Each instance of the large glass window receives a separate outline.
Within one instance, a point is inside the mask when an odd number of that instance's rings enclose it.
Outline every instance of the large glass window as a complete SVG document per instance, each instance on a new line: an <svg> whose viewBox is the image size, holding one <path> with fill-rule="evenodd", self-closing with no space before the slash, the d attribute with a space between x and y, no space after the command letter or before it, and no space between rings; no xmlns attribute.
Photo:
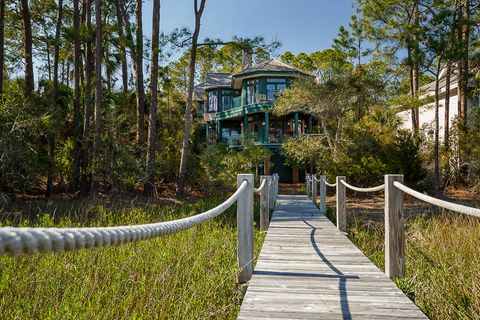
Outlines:
<svg viewBox="0 0 480 320"><path fill-rule="evenodd" d="M208 112L217 112L218 108L218 93L215 91L211 91L209 92L208 93Z"/></svg>
<svg viewBox="0 0 480 320"><path fill-rule="evenodd" d="M222 96L222 102L223 110L230 110L232 107L232 98L228 93L224 93Z"/></svg>
<svg viewBox="0 0 480 320"><path fill-rule="evenodd" d="M259 83L258 79L253 79L255 80L248 80L247 83L247 104L252 104L257 102L257 98L256 98L259 91Z"/></svg>
<svg viewBox="0 0 480 320"><path fill-rule="evenodd" d="M267 93L267 101L272 102L274 102L276 98L276 94L281 91L283 91L286 87L286 79L280 78L268 78L267 81L267 87L266 85Z"/></svg>

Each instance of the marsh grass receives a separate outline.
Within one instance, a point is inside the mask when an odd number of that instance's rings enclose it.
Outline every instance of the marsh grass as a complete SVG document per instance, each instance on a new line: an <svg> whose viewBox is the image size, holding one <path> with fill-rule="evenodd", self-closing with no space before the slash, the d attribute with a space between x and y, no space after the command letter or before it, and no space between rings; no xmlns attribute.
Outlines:
<svg viewBox="0 0 480 320"><path fill-rule="evenodd" d="M406 277L394 281L404 291L406 295L416 303L426 315L432 319L479 319L480 311L480 219L470 217L452 213L440 213L436 214L421 215L408 220L406 224ZM363 220L358 220L350 224L348 232L350 239L379 267L384 271L384 225L378 222ZM335 216L331 213L330 218Z"/></svg>
<svg viewBox="0 0 480 320"><path fill-rule="evenodd" d="M236 209L234 205L221 216L195 228L166 237L113 247L88 249L61 253L38 254L16 258L0 256L0 319L214 319L234 319L239 309L237 278L238 270L236 262ZM86 203L73 205L69 203L55 207L56 211L51 211L54 206L38 206L32 211L25 210L21 219L18 211L6 209L2 211L3 225L80 226L135 224L175 219L200 213L220 203L225 199L225 195L212 197L189 204L120 204L116 202L107 205ZM263 238L263 234L255 230L255 252L259 251Z"/></svg>

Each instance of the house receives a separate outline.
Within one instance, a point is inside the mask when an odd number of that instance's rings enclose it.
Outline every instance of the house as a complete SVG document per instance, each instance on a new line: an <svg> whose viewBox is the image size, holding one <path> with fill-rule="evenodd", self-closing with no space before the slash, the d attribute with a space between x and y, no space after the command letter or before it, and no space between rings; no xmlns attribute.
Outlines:
<svg viewBox="0 0 480 320"><path fill-rule="evenodd" d="M426 129L425 133L433 138L435 125L435 104L434 100L435 92L435 81L433 81L420 87L420 92L422 92L421 98L430 97L431 102L419 108L419 116L420 128ZM449 113L449 128L452 128L455 120L458 116L458 76L455 68L451 75L450 84ZM445 111L446 83L446 68L443 68L439 76L440 81L439 84L439 137L442 141L444 137ZM401 127L404 129L412 129L411 110L399 112L397 115L401 118ZM475 108L479 107L479 100L480 96L477 92L476 96L470 97L467 102L467 110L472 110Z"/></svg>
<svg viewBox="0 0 480 320"><path fill-rule="evenodd" d="M273 116L270 112L275 102L276 94L289 87L295 78L310 76L303 71L275 59L271 59L252 66L246 64L241 72L231 74L221 73L214 73L207 75L205 83L197 87L195 98L202 113L205 124L205 136L207 145L222 142L233 148L241 149L241 142L243 137L249 137L259 145L266 147L272 151L272 156L269 162L267 161L264 167L265 174L278 173L282 182L298 182L304 179L304 172L300 172L298 168L291 168L284 165L285 160L280 151L281 144L286 138L296 135L311 133L314 127L314 119L309 115L297 113L281 117ZM269 167L270 162L274 165Z"/></svg>

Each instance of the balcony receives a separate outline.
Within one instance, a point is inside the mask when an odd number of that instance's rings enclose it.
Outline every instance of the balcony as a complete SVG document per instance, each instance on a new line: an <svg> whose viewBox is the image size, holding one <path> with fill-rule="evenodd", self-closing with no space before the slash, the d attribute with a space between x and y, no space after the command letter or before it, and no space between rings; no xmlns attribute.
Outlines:
<svg viewBox="0 0 480 320"><path fill-rule="evenodd" d="M232 101L233 109L236 108L241 107L241 97L234 97Z"/></svg>

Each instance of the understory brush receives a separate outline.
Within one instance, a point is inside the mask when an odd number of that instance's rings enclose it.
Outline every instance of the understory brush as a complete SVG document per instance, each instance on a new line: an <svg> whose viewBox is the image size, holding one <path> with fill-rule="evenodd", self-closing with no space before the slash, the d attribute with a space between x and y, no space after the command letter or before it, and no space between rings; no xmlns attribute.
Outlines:
<svg viewBox="0 0 480 320"><path fill-rule="evenodd" d="M232 319L236 317L239 306L239 289L237 283L238 268L236 261L237 236L236 231L236 209L235 205L220 216L194 228L165 237L112 247L85 249L70 252L39 254L15 258L6 256L0 257L0 319L111 319L130 318L153 319ZM115 209L102 205L85 206L81 211L69 210L65 212L42 211L19 220L17 214L4 209L2 225L53 226L106 226L140 224L176 219L200 213L225 201L225 195L211 197L189 204L133 205ZM255 229L255 254L259 251L264 235ZM255 212L259 212L257 202Z"/></svg>

